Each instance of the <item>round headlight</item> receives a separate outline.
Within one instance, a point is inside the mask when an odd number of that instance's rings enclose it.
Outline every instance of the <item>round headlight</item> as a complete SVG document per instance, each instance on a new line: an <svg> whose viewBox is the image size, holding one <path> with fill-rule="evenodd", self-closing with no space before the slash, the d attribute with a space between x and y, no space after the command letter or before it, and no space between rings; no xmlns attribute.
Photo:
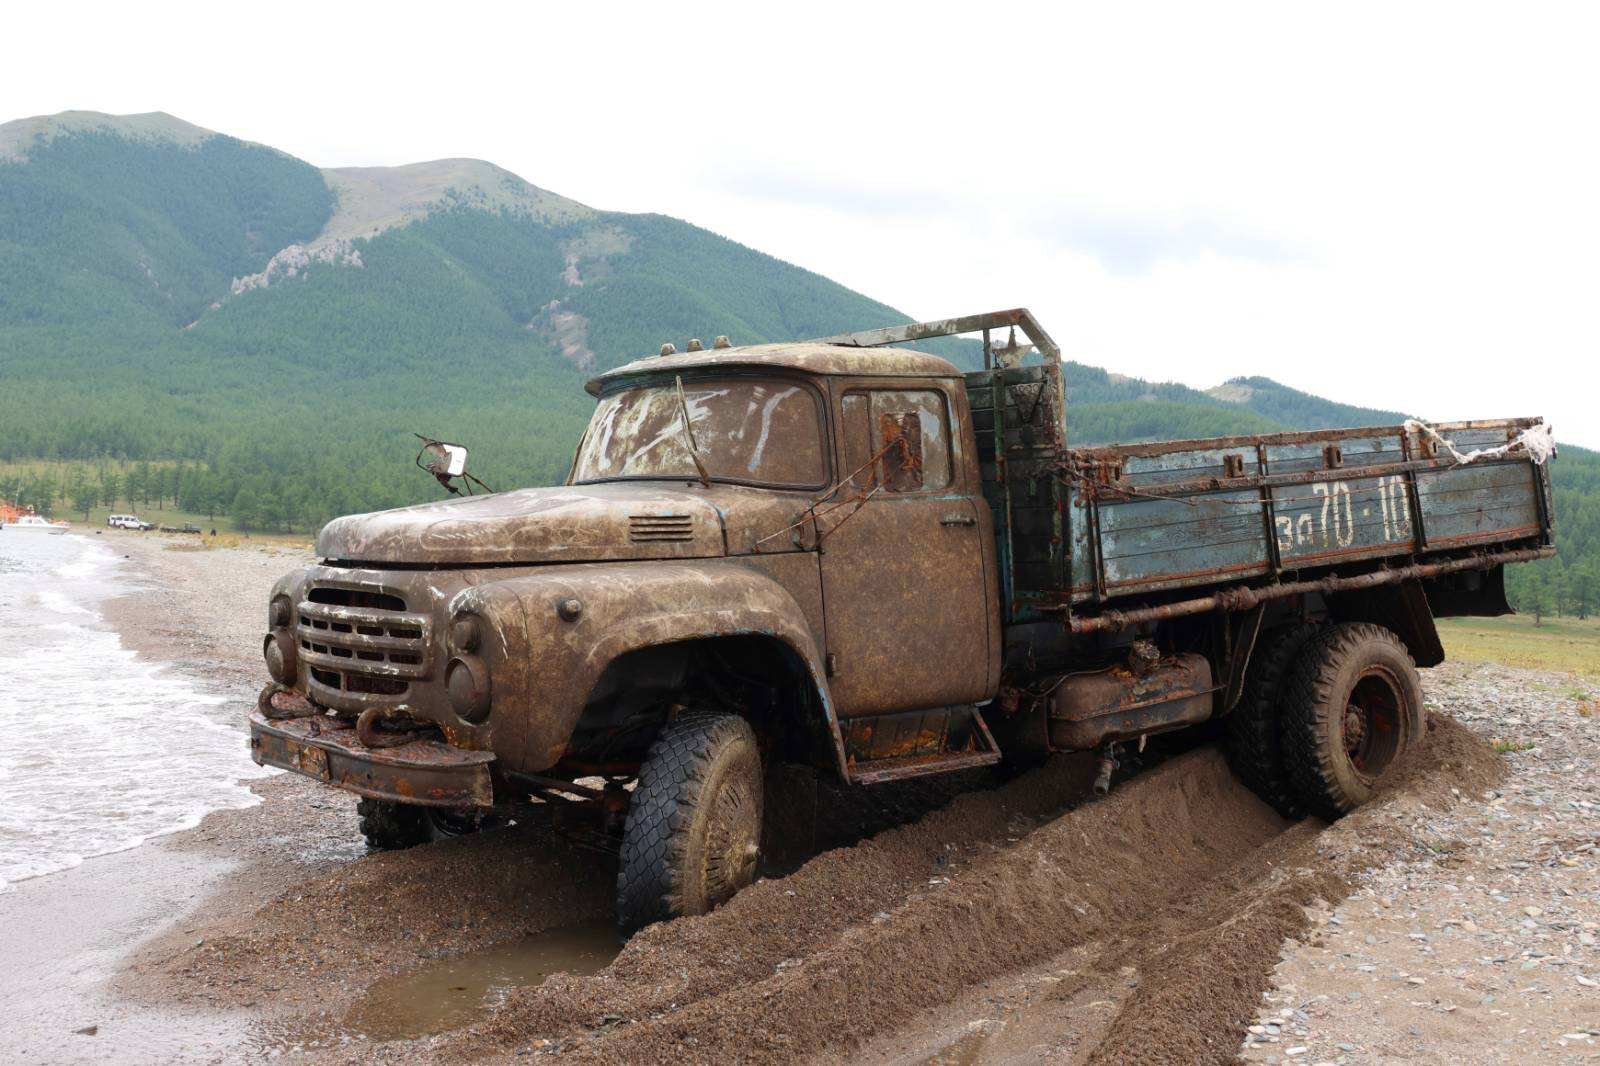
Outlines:
<svg viewBox="0 0 1600 1066"><path fill-rule="evenodd" d="M263 653L269 673L274 680L285 685L293 685L296 679L297 665L297 648L293 634L287 630L279 629L265 635L263 646Z"/></svg>
<svg viewBox="0 0 1600 1066"><path fill-rule="evenodd" d="M462 655L451 659L447 666L445 679L448 698L454 712L465 721L475 724L483 722L488 717L490 706L490 682L487 668L481 659L472 655Z"/></svg>

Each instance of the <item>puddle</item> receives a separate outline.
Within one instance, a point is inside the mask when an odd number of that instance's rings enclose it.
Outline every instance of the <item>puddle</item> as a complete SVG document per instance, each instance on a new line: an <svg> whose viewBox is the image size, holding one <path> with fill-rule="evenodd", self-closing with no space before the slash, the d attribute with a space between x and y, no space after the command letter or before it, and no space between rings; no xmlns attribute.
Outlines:
<svg viewBox="0 0 1600 1066"><path fill-rule="evenodd" d="M431 961L405 973L380 980L346 1014L340 1027L349 1037L377 1041L411 1039L457 1029L472 1022L501 1004L513 989L541 984L546 977L559 972L583 975L594 974L609 964L623 946L613 921L606 921L553 929L467 955Z"/></svg>

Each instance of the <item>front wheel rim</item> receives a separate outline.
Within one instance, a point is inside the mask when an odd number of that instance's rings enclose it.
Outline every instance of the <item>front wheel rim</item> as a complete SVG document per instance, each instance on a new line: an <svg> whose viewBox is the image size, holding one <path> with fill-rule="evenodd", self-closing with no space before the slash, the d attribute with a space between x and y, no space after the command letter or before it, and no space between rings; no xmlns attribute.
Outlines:
<svg viewBox="0 0 1600 1066"><path fill-rule="evenodd" d="M741 779L727 781L719 790L708 811L702 858L701 881L707 908L715 907L753 881L759 851L760 815L760 798L748 781Z"/></svg>

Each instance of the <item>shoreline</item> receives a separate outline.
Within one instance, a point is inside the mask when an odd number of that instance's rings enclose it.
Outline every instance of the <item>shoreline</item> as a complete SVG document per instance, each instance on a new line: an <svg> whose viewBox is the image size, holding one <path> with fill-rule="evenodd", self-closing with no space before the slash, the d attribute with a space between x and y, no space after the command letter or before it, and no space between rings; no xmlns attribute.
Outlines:
<svg viewBox="0 0 1600 1066"><path fill-rule="evenodd" d="M146 942L179 929L209 904L242 905L242 886L271 880L271 863L211 840L216 822L260 822L258 813L284 791L275 778L238 780L261 801L244 808L211 810L194 823L148 836L138 844L85 858L75 866L16 881L0 897L0 957L6 960L7 979L0 991L0 1010L13 1021L0 1032L0 1058L20 1062L216 1062L237 1059L238 1018L173 1012L153 1003L138 1003L119 993L118 969ZM214 720L237 729L243 745L242 709L250 692L252 643L236 647L247 617L224 588L261 584L260 603L272 579L298 562L290 551L227 548L168 552L175 540L157 536L75 529L73 533L117 555L116 590L98 602L99 623L146 664L173 672L201 692L222 698ZM216 556L196 565L198 555ZM163 1034L153 1046L149 1034Z"/></svg>

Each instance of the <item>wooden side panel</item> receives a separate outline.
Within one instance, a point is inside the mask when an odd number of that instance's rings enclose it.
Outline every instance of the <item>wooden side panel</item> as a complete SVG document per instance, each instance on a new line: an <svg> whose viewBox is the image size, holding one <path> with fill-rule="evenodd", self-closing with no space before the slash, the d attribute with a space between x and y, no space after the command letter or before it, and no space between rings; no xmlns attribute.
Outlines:
<svg viewBox="0 0 1600 1066"><path fill-rule="evenodd" d="M1444 470L1418 473L1417 492L1423 514L1427 548L1443 548L1496 541L1537 534L1540 529L1540 512L1533 468L1525 462L1472 464Z"/></svg>
<svg viewBox="0 0 1600 1066"><path fill-rule="evenodd" d="M1250 491L1217 493L1190 497L1185 501L1137 500L1099 505L1101 555L1106 589L1109 595L1134 585L1142 589L1173 588L1267 573L1269 556L1259 494Z"/></svg>
<svg viewBox="0 0 1600 1066"><path fill-rule="evenodd" d="M1151 457L1131 456L1124 462L1124 483L1135 488L1152 488L1163 485L1210 477L1220 478L1225 476L1225 464L1228 456L1237 456L1239 462L1247 462L1249 471L1255 472L1256 458L1253 452L1239 448L1229 449L1201 449L1177 452Z"/></svg>
<svg viewBox="0 0 1600 1066"><path fill-rule="evenodd" d="M1069 451L1074 523L1070 594L1075 602L1123 598L1172 589L1223 584L1249 578L1324 572L1338 564L1425 561L1431 553L1550 541L1548 473L1523 454L1460 465L1424 435L1401 427L1363 428L1112 446ZM1505 445L1534 422L1526 419L1440 426L1461 451Z"/></svg>

